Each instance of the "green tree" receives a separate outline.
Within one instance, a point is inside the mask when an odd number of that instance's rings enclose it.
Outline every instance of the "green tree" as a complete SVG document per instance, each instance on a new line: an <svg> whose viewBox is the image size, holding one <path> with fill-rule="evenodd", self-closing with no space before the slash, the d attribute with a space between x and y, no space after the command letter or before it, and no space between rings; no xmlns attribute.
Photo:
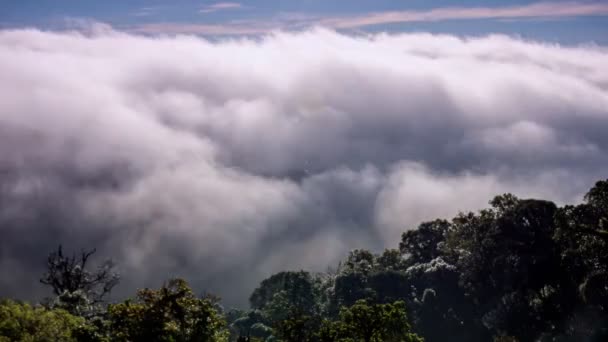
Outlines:
<svg viewBox="0 0 608 342"><path fill-rule="evenodd" d="M555 228L554 218L558 208L551 202L539 200L520 200L511 195L501 195L490 201L493 207L482 211L478 214L462 214L453 220L448 246L452 250L447 254L455 261L460 273L460 282L466 295L472 299L481 321L495 335L505 335L512 336L522 341L532 341L542 333L559 324L563 316L570 308L570 304L559 300L567 297L559 257L559 247L553 239Z"/></svg>
<svg viewBox="0 0 608 342"><path fill-rule="evenodd" d="M195 296L186 281L179 279L171 279L160 290L144 289L139 291L135 300L128 300L122 303L110 305L108 311L113 341L130 341L137 342L141 341L184 342L217 342L227 340L228 333L225 327L225 322L214 306L214 302L206 298L199 298Z"/></svg>
<svg viewBox="0 0 608 342"><path fill-rule="evenodd" d="M406 268L406 264L405 259L402 254L400 250L394 249L386 249L381 255L375 258L376 264L376 268L382 270L387 270L394 271L403 270Z"/></svg>
<svg viewBox="0 0 608 342"><path fill-rule="evenodd" d="M341 307L354 305L357 300L364 299L370 300L375 299L376 293L370 286L369 280L370 276L379 270L389 267L388 263L394 258L394 254L389 252L382 259L382 263L379 263L376 255L367 250L361 249L355 249L350 252L346 259L338 267L337 274L333 280L333 285L332 294L328 301L328 309L330 317L336 317Z"/></svg>
<svg viewBox="0 0 608 342"><path fill-rule="evenodd" d="M301 271L297 272L281 272L262 281L259 287L254 290L250 298L252 308L260 310L264 320L258 323L266 323L272 327L274 336L284 341L303 342L309 340L318 328L321 307L319 302L320 296L320 291L314 278L308 272Z"/></svg>
<svg viewBox="0 0 608 342"><path fill-rule="evenodd" d="M227 313L227 318L232 337L244 339L258 338L264 340L272 335L273 333L272 329L263 314L260 310L250 310L246 311L232 310Z"/></svg>
<svg viewBox="0 0 608 342"><path fill-rule="evenodd" d="M424 340L411 331L411 327L408 321L404 302L400 301L390 304L368 304L365 300L360 300L350 307L341 309L339 319L335 322L324 321L317 335L320 341L383 342L420 342Z"/></svg>
<svg viewBox="0 0 608 342"><path fill-rule="evenodd" d="M408 231L402 234L402 238L399 247L401 254L407 258L409 265L422 262L428 262L442 254L439 246L444 240L451 226L447 220L437 220L423 223L419 225L417 229Z"/></svg>
<svg viewBox="0 0 608 342"><path fill-rule="evenodd" d="M9 300L0 301L0 342L66 342L77 341L74 332L86 324L83 318L74 316L64 310L58 309L49 309L42 307L34 307L28 304L16 302Z"/></svg>
<svg viewBox="0 0 608 342"><path fill-rule="evenodd" d="M562 273L567 282L569 290L567 295L562 296L563 300L569 299L568 303L572 307L576 306L578 310L572 312L564 323L562 329L565 335L578 340L588 340L593 339L600 340L608 338L608 296L608 233L608 180L597 182L584 197L584 203L575 206L569 205L560 208L556 214L556 231L553 238L560 247L560 258ZM596 322L590 325L587 321Z"/></svg>
<svg viewBox="0 0 608 342"><path fill-rule="evenodd" d="M252 308L257 309L264 310L267 305L277 298L274 296L281 293L290 306L297 308L307 313L313 313L317 308L317 293L313 279L310 273L303 271L295 272L288 271L275 274L261 282L260 286L254 290L249 299Z"/></svg>
<svg viewBox="0 0 608 342"><path fill-rule="evenodd" d="M273 329L273 335L285 342L305 342L311 340L320 323L320 314L316 311L306 310L306 308L295 305L289 298L286 291L282 291L275 294L272 299L265 307L264 312Z"/></svg>

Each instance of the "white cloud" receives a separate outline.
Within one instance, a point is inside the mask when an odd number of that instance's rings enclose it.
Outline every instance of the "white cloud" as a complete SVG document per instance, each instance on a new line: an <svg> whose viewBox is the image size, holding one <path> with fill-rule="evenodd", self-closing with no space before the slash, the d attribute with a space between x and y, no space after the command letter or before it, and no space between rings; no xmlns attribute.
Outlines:
<svg viewBox="0 0 608 342"><path fill-rule="evenodd" d="M470 211L474 208L485 208L494 196L505 193L513 193L522 198L551 198L559 204L579 202L583 195L580 191L583 185L573 178L573 174L555 169L534 174L519 175L497 170L491 173L479 174L468 171L455 174L434 171L418 163L404 162L394 166L376 201L376 226L387 245L399 240L403 231L416 228L419 223L437 218L452 218L460 212Z"/></svg>
<svg viewBox="0 0 608 342"><path fill-rule="evenodd" d="M7 261L0 263L0 273L17 262L31 268L32 280L47 249L62 241L77 247L95 245L118 258L126 272L124 289L150 284L170 275L187 275L198 287L220 292L231 303L242 300L261 277L284 267L324 268L355 247L396 247L401 230L416 226L419 221L483 207L494 194L510 190L522 196L544 196L562 203L576 199L608 170L608 137L608 52L602 47L561 47L497 36L469 39L423 34L348 36L320 29L296 33L278 33L258 39L237 39L212 42L194 36L144 37L104 29L87 34L28 30L0 31L0 201L7 204L0 209L1 248ZM13 293L29 293L32 289L6 286Z"/></svg>

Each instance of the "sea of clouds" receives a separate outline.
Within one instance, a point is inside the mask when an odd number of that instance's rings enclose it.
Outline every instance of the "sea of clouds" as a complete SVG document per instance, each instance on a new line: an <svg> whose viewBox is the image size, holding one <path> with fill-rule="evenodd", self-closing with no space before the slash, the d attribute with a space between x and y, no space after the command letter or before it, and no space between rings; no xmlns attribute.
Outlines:
<svg viewBox="0 0 608 342"><path fill-rule="evenodd" d="M258 37L209 40L194 36L143 36L103 28L85 32L48 32L33 30L0 30L0 296L39 298L47 294L38 282L48 252L61 243L69 250L97 247L99 257L112 256L120 266L124 283L117 288L117 296L132 294L134 287L157 286L170 276L185 276L197 290L219 293L229 305L244 304L251 290L262 278L283 269L325 270L354 248L378 250L397 247L402 231L413 229L422 221L485 207L492 196L509 191L521 197L543 197L561 204L578 202L595 181L608 176L608 49L600 46L565 47L501 36L462 38L446 35L414 34L346 35L319 28L296 33L278 32Z"/></svg>

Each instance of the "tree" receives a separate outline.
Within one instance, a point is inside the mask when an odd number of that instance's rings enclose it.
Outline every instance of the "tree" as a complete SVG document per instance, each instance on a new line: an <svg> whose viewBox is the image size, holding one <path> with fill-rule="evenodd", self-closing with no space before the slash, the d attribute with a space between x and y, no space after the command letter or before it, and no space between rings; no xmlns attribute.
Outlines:
<svg viewBox="0 0 608 342"><path fill-rule="evenodd" d="M404 270L406 269L406 265L405 260L400 250L394 249L386 249L380 256L376 257L377 268L381 270L395 271Z"/></svg>
<svg viewBox="0 0 608 342"><path fill-rule="evenodd" d="M343 272L336 277L334 284L333 295L330 299L329 312L332 317L337 315L341 307L353 305L357 300L364 299L370 299L375 298L376 295L373 289L369 287L368 278L365 274L356 272L348 273Z"/></svg>
<svg viewBox="0 0 608 342"><path fill-rule="evenodd" d="M28 304L6 300L0 302L0 342L68 342L77 341L74 333L78 328L84 326L85 322L83 318L74 316L62 309L49 309L42 307L33 307Z"/></svg>
<svg viewBox="0 0 608 342"><path fill-rule="evenodd" d="M376 256L368 250L360 249L355 249L350 252L346 260L342 264L340 268L340 273L360 273L366 275L371 272L375 269L377 265Z"/></svg>
<svg viewBox="0 0 608 342"><path fill-rule="evenodd" d="M482 341L489 340L491 336L487 332L475 311L476 307L460 285L460 272L456 266L444 260L445 255L424 263L418 263L409 267L404 274L409 283L411 296L407 297L414 331L424 337L426 341L444 341L448 340L461 341ZM442 329L437 329L438 325Z"/></svg>
<svg viewBox="0 0 608 342"><path fill-rule="evenodd" d="M607 338L608 329L603 327L608 327L608 270L608 180L597 182L584 197L584 203L575 206L569 205L560 208L556 214L556 231L553 237L560 249L560 258L562 273L567 281L570 292L563 298L570 298L574 307L583 308L572 312L565 321L562 328L564 334L578 340L586 340ZM587 321L596 322L590 326Z"/></svg>
<svg viewBox="0 0 608 342"><path fill-rule="evenodd" d="M89 260L96 250L65 256L61 247L48 256L48 270L40 281L50 286L57 297L50 305L36 306L10 301L0 301L0 341L157 342L223 342L227 341L252 342L396 342L421 341L420 335L427 341L608 341L608 180L598 182L586 195L582 204L558 207L552 202L530 199L520 199L509 193L497 196L489 202L492 207L477 212L461 213L450 221L438 220L422 223L417 229L404 233L398 250L388 249L379 255L364 249L353 250L335 271L312 275L307 272L280 272L262 281L250 296L251 310L231 310L225 314L231 333L230 337L218 298L211 296L196 296L184 280L172 279L157 290L143 289L132 299L106 306L100 304L119 280L110 260L91 272Z"/></svg>
<svg viewBox="0 0 608 342"><path fill-rule="evenodd" d="M285 342L304 342L313 340L314 332L318 329L320 322L320 313L315 310L307 310L306 308L295 305L289 298L286 291L282 291L275 294L272 299L263 310L265 317L270 323L273 329L273 335Z"/></svg>
<svg viewBox="0 0 608 342"><path fill-rule="evenodd" d="M262 281L259 287L254 290L250 298L252 308L260 310L264 319L273 329L275 336L285 341L303 342L308 340L318 327L320 312L319 293L314 278L307 272L301 271L299 272L281 272Z"/></svg>
<svg viewBox="0 0 608 342"><path fill-rule="evenodd" d="M317 302L313 279L310 273L304 271L294 272L288 271L277 273L262 281L259 287L254 290L249 299L252 308L263 310L273 299L276 294L282 292L291 306L299 308L305 312L312 312L317 309L316 306Z"/></svg>
<svg viewBox="0 0 608 342"><path fill-rule="evenodd" d="M181 279L171 279L158 290L144 289L138 292L135 300L128 300L122 303L110 305L108 309L112 337L113 341L150 342L160 341L185 342L214 342L227 341L228 332L225 328L225 322L214 306L214 302L206 298L197 298L193 293L187 282Z"/></svg>
<svg viewBox="0 0 608 342"><path fill-rule="evenodd" d="M318 335L321 340L328 341L378 342L421 342L423 339L411 332L411 327L408 321L404 302L400 301L390 304L369 304L363 300L359 300L352 306L348 308L344 308L340 311L339 320L333 323L325 322L320 330Z"/></svg>
<svg viewBox="0 0 608 342"><path fill-rule="evenodd" d="M559 324L566 311L570 309L571 303L559 299L567 298L559 257L559 249L553 238L555 230L554 217L558 209L552 202L537 200L520 200L511 195L501 195L490 202L494 208L483 210L478 214L462 214L453 220L449 241L450 255L456 261L460 274L460 282L467 296L471 298L478 309L481 321L495 335L506 335L515 337L523 341L531 341L543 332Z"/></svg>
<svg viewBox="0 0 608 342"><path fill-rule="evenodd" d="M399 249L402 255L408 257L408 261L409 265L421 262L428 262L442 254L438 246L445 240L445 237L450 228L450 224L447 220L437 220L423 223L419 225L418 229L408 231L402 234L402 239L399 245Z"/></svg>
<svg viewBox="0 0 608 342"><path fill-rule="evenodd" d="M394 253L387 252L382 259L382 263L378 263L377 256L367 250L361 249L356 249L351 251L345 260L339 264L337 274L333 280L333 288L331 292L331 296L328 300L328 309L330 317L336 317L339 313L340 308L344 306L352 306L357 300L364 299L371 300L376 297L375 291L370 287L369 278L377 271L386 269L391 259L395 259Z"/></svg>
<svg viewBox="0 0 608 342"><path fill-rule="evenodd" d="M86 316L90 314L93 307L103 302L105 296L109 294L119 281L119 277L118 273L114 271L114 264L110 259L103 262L94 272L87 269L90 258L97 250L85 251L81 251L80 255L73 254L71 257L64 255L61 244L57 250L49 254L47 261L47 271L40 280L40 282L51 287L56 298L50 305L63 308L74 314Z"/></svg>
<svg viewBox="0 0 608 342"><path fill-rule="evenodd" d="M260 310L250 310L246 311L236 310L231 310L225 315L231 331L231 336L247 340L253 338L258 338L264 340L273 334L272 328L268 326L268 322Z"/></svg>

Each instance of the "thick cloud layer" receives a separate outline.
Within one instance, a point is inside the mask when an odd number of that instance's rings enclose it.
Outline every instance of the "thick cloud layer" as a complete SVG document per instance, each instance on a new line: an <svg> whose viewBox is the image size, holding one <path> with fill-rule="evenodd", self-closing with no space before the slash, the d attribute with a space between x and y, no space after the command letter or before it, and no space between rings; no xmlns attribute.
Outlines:
<svg viewBox="0 0 608 342"><path fill-rule="evenodd" d="M289 268L325 269L355 247L378 249L397 246L401 232L425 220L480 208L495 194L510 191L520 196L541 196L561 203L579 201L585 190L608 171L608 50L596 46L569 48L497 36L467 39L421 34L347 36L320 29L297 33L277 33L262 38L209 41L192 36L142 37L105 29L90 34L46 32L34 30L0 31L0 296L35 297L44 293L37 281L46 253L60 242L73 249L97 247L102 255L116 258L124 276L118 295L129 293L136 286L155 286L170 276L186 276L198 289L220 293L229 304L242 304L255 284L270 273Z"/></svg>

